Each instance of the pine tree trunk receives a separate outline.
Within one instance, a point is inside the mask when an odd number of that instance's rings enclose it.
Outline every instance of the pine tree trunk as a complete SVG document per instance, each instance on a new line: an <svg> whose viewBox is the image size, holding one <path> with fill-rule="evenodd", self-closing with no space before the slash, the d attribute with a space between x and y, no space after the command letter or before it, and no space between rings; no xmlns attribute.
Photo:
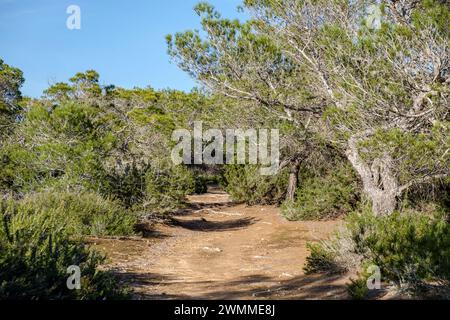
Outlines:
<svg viewBox="0 0 450 320"><path fill-rule="evenodd" d="M301 161L297 160L291 165L289 176L288 185L287 189L286 200L290 201L294 201L295 199L295 193L297 188L298 182L298 176L300 168Z"/></svg>
<svg viewBox="0 0 450 320"><path fill-rule="evenodd" d="M399 190L398 184L391 170L392 159L386 154L374 160L371 166L368 166L366 162L360 157L357 146L357 139L354 137L349 140L348 147L346 154L348 159L360 177L363 184L363 189L365 194L372 201L372 210L377 215L389 215L397 208L397 197Z"/></svg>

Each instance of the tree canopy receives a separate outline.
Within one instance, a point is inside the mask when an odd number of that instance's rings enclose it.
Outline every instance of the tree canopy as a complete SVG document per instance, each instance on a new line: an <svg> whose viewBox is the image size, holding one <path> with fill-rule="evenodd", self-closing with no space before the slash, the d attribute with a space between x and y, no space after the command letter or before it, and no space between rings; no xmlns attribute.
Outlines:
<svg viewBox="0 0 450 320"><path fill-rule="evenodd" d="M254 18L244 23L223 18L210 4L202 3L196 7L204 32L188 31L168 36L169 52L181 68L187 71L212 91L240 101L250 101L282 119L287 119L300 130L320 136L342 150L362 181L365 193L373 203L373 210L378 213L390 213L397 207L397 198L412 185L448 177L450 164L449 115L449 7L446 1L414 1L410 2L386 1L336 1L248 0L243 3ZM377 5L380 13L379 25L375 26L368 10Z"/></svg>

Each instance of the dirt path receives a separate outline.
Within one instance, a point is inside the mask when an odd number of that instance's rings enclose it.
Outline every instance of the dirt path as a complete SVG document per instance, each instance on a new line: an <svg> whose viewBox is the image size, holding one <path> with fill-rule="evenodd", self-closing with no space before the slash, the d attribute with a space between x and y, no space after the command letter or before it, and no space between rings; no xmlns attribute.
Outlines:
<svg viewBox="0 0 450 320"><path fill-rule="evenodd" d="M270 206L253 206L237 205L230 202L228 195L218 190L214 190L207 194L188 197L193 207L183 214L175 217L173 226L158 225L153 238L137 241L101 240L96 245L106 250L111 259L110 266L122 275L124 281L133 287L136 299L333 299L346 297L345 290L346 277L316 275L312 276L303 274L302 268L308 255L305 243L325 238L341 223L337 221L321 222L288 222L280 216L278 208Z"/></svg>

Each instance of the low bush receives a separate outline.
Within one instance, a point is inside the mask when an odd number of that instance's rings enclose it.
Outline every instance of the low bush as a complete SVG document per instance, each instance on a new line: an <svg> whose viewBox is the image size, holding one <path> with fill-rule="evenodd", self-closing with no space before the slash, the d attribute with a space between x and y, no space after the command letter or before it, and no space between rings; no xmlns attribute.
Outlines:
<svg viewBox="0 0 450 320"><path fill-rule="evenodd" d="M106 180L107 182L103 188L102 193L106 196L120 201L125 208L131 208L134 206L141 204L145 197L145 191L146 187L145 174L148 166L144 164L138 167L134 162L125 166L124 170L120 170L116 168L112 170L106 176Z"/></svg>
<svg viewBox="0 0 450 320"><path fill-rule="evenodd" d="M342 272L342 268L336 263L334 253L330 251L325 249L320 243L308 243L307 247L310 251L310 255L306 259L306 263L304 268L305 274L324 273L329 273L329 274Z"/></svg>
<svg viewBox="0 0 450 320"><path fill-rule="evenodd" d="M373 264L380 268L383 281L394 284L398 288L407 293L415 295L428 294L449 297L450 289L450 224L448 220L448 213L441 211L436 211L432 214L424 214L409 209L402 213L396 212L387 216L375 216L367 207L361 211L352 213L347 217L345 228L334 239L323 243L313 250L305 269L315 272L336 265L342 269L361 271L362 265ZM359 288L356 282L351 285L355 290Z"/></svg>
<svg viewBox="0 0 450 320"><path fill-rule="evenodd" d="M282 214L289 220L315 220L335 218L352 210L358 201L358 185L356 177L349 164L343 164L331 169L326 170L324 173L314 174L306 172L300 175L299 187L296 193L296 200L283 203L282 208Z"/></svg>
<svg viewBox="0 0 450 320"><path fill-rule="evenodd" d="M104 261L104 257L86 247L86 246L68 233L68 220L57 214L53 214L54 209L42 210L19 204L11 200L3 200L0 204L0 217L2 221L0 229L0 299L113 299L126 297L126 292L119 287L116 279L111 273L98 270L98 266ZM67 272L68 266L79 266L81 273L81 288L77 290L69 290L66 283L69 276Z"/></svg>
<svg viewBox="0 0 450 320"><path fill-rule="evenodd" d="M403 289L410 290L416 293L426 289L430 283L435 283L449 286L450 276L450 226L447 215L442 212L436 212L431 216L411 211L403 213L396 212L388 216L377 217L367 210L365 212L351 215L348 220L348 228L359 252L367 260L381 268L384 279L391 281Z"/></svg>
<svg viewBox="0 0 450 320"><path fill-rule="evenodd" d="M210 181L209 177L198 175L194 177L194 192L197 194L203 194L207 192L207 187L210 182Z"/></svg>
<svg viewBox="0 0 450 320"><path fill-rule="evenodd" d="M364 277L360 277L355 279L351 279L350 282L347 287L347 291L351 299L356 300L362 300L366 299L369 293L369 290L367 284L367 279Z"/></svg>
<svg viewBox="0 0 450 320"><path fill-rule="evenodd" d="M181 166L162 165L158 167L151 167L146 173L146 198L144 204L144 209L161 213L165 213L180 207L183 205L186 195L195 193L195 179L193 173L188 168Z"/></svg>
<svg viewBox="0 0 450 320"><path fill-rule="evenodd" d="M260 167L255 165L228 165L224 167L223 180L222 184L224 185L225 189L231 196L233 200L246 203L251 205L258 204L265 204L280 203L284 198L287 186L287 172L282 171L275 175L271 176L262 176L259 171Z"/></svg>
<svg viewBox="0 0 450 320"><path fill-rule="evenodd" d="M22 211L31 211L51 215L56 219L60 219L65 222L67 232L72 235L88 235L101 236L130 235L134 233L134 227L137 221L136 215L122 207L119 202L106 199L95 193L48 193L27 194L25 198L16 202L17 210Z"/></svg>

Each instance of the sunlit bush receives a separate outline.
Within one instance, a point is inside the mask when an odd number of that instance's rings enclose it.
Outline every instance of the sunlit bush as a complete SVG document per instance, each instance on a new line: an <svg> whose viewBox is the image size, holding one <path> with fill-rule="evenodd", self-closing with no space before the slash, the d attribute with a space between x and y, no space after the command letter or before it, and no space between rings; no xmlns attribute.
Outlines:
<svg viewBox="0 0 450 320"><path fill-rule="evenodd" d="M104 258L97 253L91 250L69 233L71 220L53 212L59 208L44 209L22 204L10 200L0 202L0 217L2 221L0 229L0 299L104 299L123 298L125 293L118 285L114 276L110 273L98 270L98 265L104 262ZM67 268L74 265L80 267L81 273L81 290L69 290L66 283L69 276Z"/></svg>
<svg viewBox="0 0 450 320"><path fill-rule="evenodd" d="M333 168L328 169L321 173L315 175L308 172L301 174L298 188L296 194L296 200L292 202L285 202L282 207L282 213L288 220L314 220L334 218L352 210L358 201L358 185L356 177L348 164L341 164Z"/></svg>
<svg viewBox="0 0 450 320"><path fill-rule="evenodd" d="M173 166L168 164L150 167L145 176L146 184L146 191L145 196L144 209L164 213L181 206L185 201L185 197L186 195L195 193L195 181L193 173L187 168L181 165L177 166Z"/></svg>
<svg viewBox="0 0 450 320"><path fill-rule="evenodd" d="M226 165L224 168L224 181L225 189L231 196L233 200L250 204L259 204L280 203L284 198L287 186L287 173L284 171L272 176L264 176L260 174L260 167L255 165Z"/></svg>
<svg viewBox="0 0 450 320"><path fill-rule="evenodd" d="M406 210L402 213L396 212L386 216L375 216L369 209L365 209L360 212L351 213L347 218L345 228L333 239L321 243L308 260L307 270L319 270L324 264L320 257L327 257L325 266L338 266L342 269L350 270L349 266L357 267L352 271L362 271L362 265L373 264L380 268L383 281L391 283L403 291L414 294L432 294L449 297L450 289L450 224L448 220L448 213L439 210L430 215L411 210Z"/></svg>
<svg viewBox="0 0 450 320"><path fill-rule="evenodd" d="M23 199L15 203L18 211L31 211L41 213L45 213L64 223L66 231L70 234L77 235L91 235L100 236L123 235L130 235L134 233L133 229L136 222L136 216L122 207L119 202L102 198L101 196L93 193L57 193L50 192L46 193L29 194Z"/></svg>

